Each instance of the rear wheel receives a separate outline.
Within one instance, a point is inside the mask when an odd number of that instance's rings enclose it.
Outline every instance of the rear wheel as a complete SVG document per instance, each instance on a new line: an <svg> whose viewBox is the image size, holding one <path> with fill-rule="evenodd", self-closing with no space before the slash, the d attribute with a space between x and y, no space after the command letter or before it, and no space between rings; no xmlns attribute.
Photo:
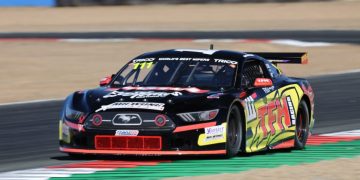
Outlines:
<svg viewBox="0 0 360 180"><path fill-rule="evenodd" d="M243 139L242 132L242 121L240 111L238 107L234 106L232 106L228 114L227 121L227 130L226 149L226 156L229 158L237 155L240 150Z"/></svg>
<svg viewBox="0 0 360 180"><path fill-rule="evenodd" d="M299 105L296 121L295 140L295 149L304 149L304 148L306 144L309 133L309 110L307 105L305 101L303 100L302 100Z"/></svg>

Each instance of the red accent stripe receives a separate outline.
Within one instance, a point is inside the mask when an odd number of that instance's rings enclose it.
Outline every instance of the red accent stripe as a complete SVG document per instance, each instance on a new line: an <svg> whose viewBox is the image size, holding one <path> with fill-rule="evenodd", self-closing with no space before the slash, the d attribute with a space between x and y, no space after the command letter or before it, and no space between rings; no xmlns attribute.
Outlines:
<svg viewBox="0 0 360 180"><path fill-rule="evenodd" d="M226 154L226 150L218 150L198 151L133 151L113 150L105 150L85 149L78 149L66 148L60 147L60 151L68 153L73 153L92 154L101 154L120 155L211 155L222 154Z"/></svg>
<svg viewBox="0 0 360 180"><path fill-rule="evenodd" d="M328 136L314 135L310 137L309 137L307 141L307 145L320 145L326 143L334 143L344 141L348 141L359 140L360 138L360 136Z"/></svg>
<svg viewBox="0 0 360 180"><path fill-rule="evenodd" d="M286 141L279 144L275 146L271 147L271 149L278 149L289 148L294 147L294 139L293 139Z"/></svg>
<svg viewBox="0 0 360 180"><path fill-rule="evenodd" d="M66 121L64 121L66 125L73 129L75 129L79 131L85 131L85 129L84 129L82 124L78 124L70 122L65 120Z"/></svg>
<svg viewBox="0 0 360 180"><path fill-rule="evenodd" d="M207 122L209 123L204 123L191 125L183 126L176 127L176 129L172 132L175 133L187 131L193 130L200 129L208 127L215 126L216 124L216 122Z"/></svg>

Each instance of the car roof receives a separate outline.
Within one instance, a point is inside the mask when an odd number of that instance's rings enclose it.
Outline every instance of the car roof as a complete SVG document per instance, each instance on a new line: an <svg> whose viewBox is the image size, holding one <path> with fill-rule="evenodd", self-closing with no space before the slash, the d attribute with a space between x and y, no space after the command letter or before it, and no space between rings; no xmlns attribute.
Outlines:
<svg viewBox="0 0 360 180"><path fill-rule="evenodd" d="M227 59L242 62L245 60L244 56L247 53L234 51L224 50L210 50L190 49L168 49L170 50L165 50L150 52L145 53L133 59L155 58L164 57L190 57L188 58L195 57L212 58L223 59Z"/></svg>

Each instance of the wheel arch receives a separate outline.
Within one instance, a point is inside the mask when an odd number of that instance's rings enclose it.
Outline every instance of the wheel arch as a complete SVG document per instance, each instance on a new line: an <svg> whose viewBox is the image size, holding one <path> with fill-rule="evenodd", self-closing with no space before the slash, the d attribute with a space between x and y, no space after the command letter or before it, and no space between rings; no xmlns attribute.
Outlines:
<svg viewBox="0 0 360 180"><path fill-rule="evenodd" d="M234 101L233 101L229 107L229 109L233 106L235 106L239 108L242 120L242 129L243 127L242 132L243 139L242 142L243 140L241 147L241 152L245 152L246 146L246 130L247 128L245 116L245 110L241 102L239 101L241 100L236 100Z"/></svg>

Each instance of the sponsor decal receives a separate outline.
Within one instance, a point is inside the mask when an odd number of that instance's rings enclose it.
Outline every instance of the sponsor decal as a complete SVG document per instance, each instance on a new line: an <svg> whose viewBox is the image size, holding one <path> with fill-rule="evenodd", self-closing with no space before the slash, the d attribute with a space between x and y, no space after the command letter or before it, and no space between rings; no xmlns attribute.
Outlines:
<svg viewBox="0 0 360 180"><path fill-rule="evenodd" d="M286 99L287 99L287 103L290 116L292 125L295 125L296 123L296 119L295 110L290 96L287 96Z"/></svg>
<svg viewBox="0 0 360 180"><path fill-rule="evenodd" d="M266 87L261 89L265 92L263 93L266 93L267 94L273 91L274 91L275 87L274 89L274 86L270 86L272 87Z"/></svg>
<svg viewBox="0 0 360 180"><path fill-rule="evenodd" d="M139 134L139 130L116 130L115 135L116 136L137 136Z"/></svg>
<svg viewBox="0 0 360 180"><path fill-rule="evenodd" d="M226 123L223 123L223 124L216 126L205 128L205 133L200 135L198 139L198 145L201 146L216 144L221 143L225 143L226 141Z"/></svg>
<svg viewBox="0 0 360 180"><path fill-rule="evenodd" d="M263 135L264 138L268 137L268 135L275 135L276 128L280 129L281 131L285 129L284 125L286 126L287 128L295 124L295 119L293 121L293 118L295 118L295 114L290 95L286 97L282 98L281 100L277 100L269 102L268 104L263 106L258 109L258 116L260 123L260 125ZM291 104L293 116L292 118L291 116L291 112L289 104L289 101ZM266 116L268 119L268 121L266 121ZM284 119L284 124L283 123L283 117Z"/></svg>
<svg viewBox="0 0 360 180"><path fill-rule="evenodd" d="M254 104L254 100L253 96L250 96L245 99L245 106L247 118L248 121L255 120L253 119L257 118L257 114L256 109Z"/></svg>
<svg viewBox="0 0 360 180"><path fill-rule="evenodd" d="M105 98L110 98L119 96L130 97L131 99L142 98L153 98L166 97L170 95L175 96L180 96L183 94L180 92L170 92L172 93L167 92L163 92L147 91L126 92L125 92L123 91L114 91L102 97Z"/></svg>
<svg viewBox="0 0 360 180"><path fill-rule="evenodd" d="M155 58L145 58L141 59L136 59L132 60L133 63L146 62L151 62L155 60Z"/></svg>
<svg viewBox="0 0 360 180"><path fill-rule="evenodd" d="M117 114L112 120L113 125L141 125L142 121L141 117L137 114Z"/></svg>
<svg viewBox="0 0 360 180"><path fill-rule="evenodd" d="M192 61L203 62L207 62L211 60L207 58L194 58L178 57L165 57L163 58L159 58L159 61Z"/></svg>
<svg viewBox="0 0 360 180"><path fill-rule="evenodd" d="M221 125L217 125L219 126L216 126L205 128L205 135L209 136L218 135L222 135L225 130L225 127Z"/></svg>
<svg viewBox="0 0 360 180"><path fill-rule="evenodd" d="M192 93L205 93L210 91L208 90L204 90L194 87L187 88L175 87L136 87L129 86L121 88L124 90L141 90L148 91L152 90L167 91L186 91Z"/></svg>
<svg viewBox="0 0 360 180"><path fill-rule="evenodd" d="M222 59L215 59L213 60L217 63L221 63L230 64L237 65L238 63L239 62L230 60Z"/></svg>
<svg viewBox="0 0 360 180"><path fill-rule="evenodd" d="M100 106L102 107L98 109L94 112L105 111L111 109L145 109L152 110L163 111L164 109L165 104L163 103L144 102L143 102L116 102L111 104Z"/></svg>

